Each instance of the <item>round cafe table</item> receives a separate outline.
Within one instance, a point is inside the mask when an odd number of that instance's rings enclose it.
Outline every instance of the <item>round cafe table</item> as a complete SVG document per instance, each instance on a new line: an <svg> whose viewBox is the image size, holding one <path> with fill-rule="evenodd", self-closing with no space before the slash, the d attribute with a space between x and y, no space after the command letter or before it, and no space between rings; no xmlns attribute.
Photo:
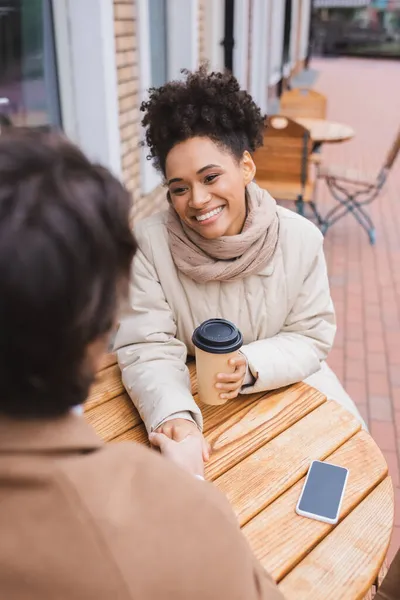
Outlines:
<svg viewBox="0 0 400 600"><path fill-rule="evenodd" d="M212 456L206 467L206 475L228 498L236 514L243 532L258 559L276 581L287 600L359 600L369 593L382 567L389 544L394 518L393 488L387 465L375 442L354 417L339 405L304 383L299 383L277 391L241 397L222 406L201 406L204 418L204 432L212 448ZM85 406L86 418L106 442L129 441L148 444L144 425L124 390L114 355L107 355ZM294 510L310 463L314 458L349 468L349 476L338 526L334 526L298 516ZM195 368L189 364L194 398L197 390Z"/></svg>
<svg viewBox="0 0 400 600"><path fill-rule="evenodd" d="M349 126L341 123L329 121L324 119L296 117L294 120L301 125L310 131L311 138L314 144L331 143L336 143L349 140L354 137L355 133L353 129Z"/></svg>

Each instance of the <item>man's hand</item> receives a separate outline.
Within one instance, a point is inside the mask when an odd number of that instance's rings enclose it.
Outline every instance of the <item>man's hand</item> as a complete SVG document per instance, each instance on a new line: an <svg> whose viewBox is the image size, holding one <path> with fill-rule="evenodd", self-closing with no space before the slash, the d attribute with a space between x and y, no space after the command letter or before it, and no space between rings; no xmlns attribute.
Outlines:
<svg viewBox="0 0 400 600"><path fill-rule="evenodd" d="M202 442L202 435L188 435L183 440L178 442L171 439L162 433L153 433L150 434L149 439L152 445L159 448L163 456L176 464L190 474L194 476L199 475L204 477L204 464L202 454L203 447Z"/></svg>
<svg viewBox="0 0 400 600"><path fill-rule="evenodd" d="M180 442L184 440L189 436L194 436L200 440L200 446L203 460L206 462L210 459L210 448L208 443L205 439L195 423L186 419L178 418L169 420L164 423L155 430L155 433L159 433L163 434L175 442Z"/></svg>
<svg viewBox="0 0 400 600"><path fill-rule="evenodd" d="M229 365L234 366L236 370L230 374L218 374L217 377L218 382L214 386L221 391L219 398L229 400L234 399L238 396L243 385L246 374L247 366L246 356L240 355L237 358L229 360Z"/></svg>

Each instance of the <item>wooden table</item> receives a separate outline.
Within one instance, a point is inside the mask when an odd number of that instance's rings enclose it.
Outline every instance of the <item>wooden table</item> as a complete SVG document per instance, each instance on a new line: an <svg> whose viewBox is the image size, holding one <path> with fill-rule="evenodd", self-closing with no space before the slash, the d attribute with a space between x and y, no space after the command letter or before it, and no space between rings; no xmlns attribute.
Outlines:
<svg viewBox="0 0 400 600"><path fill-rule="evenodd" d="M355 133L354 131L350 126L343 124L322 119L310 118L304 118L297 117L294 120L301 125L310 131L311 138L315 144L328 143L335 143L349 140L354 137Z"/></svg>
<svg viewBox="0 0 400 600"><path fill-rule="evenodd" d="M368 433L360 430L359 422L344 409L302 382L275 392L246 396L218 407L202 406L205 435L214 450L205 474L230 500L243 531L257 557L275 579L286 599L341 600L362 598L369 591L381 568L388 548L394 517L393 488L386 463L380 451ZM147 435L139 416L123 388L118 367L113 356L107 356L86 405L86 418L106 441L129 440L147 444ZM294 511L310 462L314 459L325 460L349 468L349 477L341 514L341 521L337 527L298 516ZM196 381L194 367L190 365L192 391L196 397Z"/></svg>

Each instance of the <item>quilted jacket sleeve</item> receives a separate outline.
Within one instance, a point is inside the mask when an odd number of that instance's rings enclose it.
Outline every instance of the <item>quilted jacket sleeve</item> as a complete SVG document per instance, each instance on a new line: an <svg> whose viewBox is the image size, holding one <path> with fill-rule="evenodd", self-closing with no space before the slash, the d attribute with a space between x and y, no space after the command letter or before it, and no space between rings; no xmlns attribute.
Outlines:
<svg viewBox="0 0 400 600"><path fill-rule="evenodd" d="M130 307L121 321L113 349L118 350L118 358L124 384L140 414L149 433L172 415L192 417L198 427L202 427L201 412L193 398L190 389L190 380L186 364L187 353L186 346L176 338L176 326L172 312L166 300L154 266L141 249L135 257L131 284Z"/></svg>
<svg viewBox="0 0 400 600"><path fill-rule="evenodd" d="M330 293L326 264L322 246L322 239L318 236L318 246L311 259L300 291L294 300L284 326L278 334L268 339L258 340L243 347L242 351L247 358L250 369L255 379L254 384L243 388L241 392L246 394L270 390L301 381L316 372L320 369L321 361L325 360L333 344L336 330L335 315Z"/></svg>

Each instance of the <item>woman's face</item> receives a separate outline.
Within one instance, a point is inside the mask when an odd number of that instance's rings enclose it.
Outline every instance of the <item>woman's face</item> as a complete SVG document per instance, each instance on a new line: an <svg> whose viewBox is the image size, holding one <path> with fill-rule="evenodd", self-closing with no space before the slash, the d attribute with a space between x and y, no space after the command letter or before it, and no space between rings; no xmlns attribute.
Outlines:
<svg viewBox="0 0 400 600"><path fill-rule="evenodd" d="M168 154L166 161L166 175L171 201L180 219L204 238L213 239L223 236L237 235L241 232L246 216L245 188L255 177L255 165L249 153L245 152L240 162L227 150L218 146L207 137L195 137L174 146Z"/></svg>

